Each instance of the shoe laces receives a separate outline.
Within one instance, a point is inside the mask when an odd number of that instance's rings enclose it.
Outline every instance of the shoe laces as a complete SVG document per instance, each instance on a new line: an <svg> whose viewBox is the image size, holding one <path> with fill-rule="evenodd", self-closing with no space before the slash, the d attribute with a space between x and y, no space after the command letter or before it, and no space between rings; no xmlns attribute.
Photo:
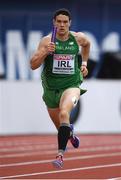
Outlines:
<svg viewBox="0 0 121 180"><path fill-rule="evenodd" d="M62 155L58 155L57 154L56 159L58 159L58 160L63 162L63 156Z"/></svg>

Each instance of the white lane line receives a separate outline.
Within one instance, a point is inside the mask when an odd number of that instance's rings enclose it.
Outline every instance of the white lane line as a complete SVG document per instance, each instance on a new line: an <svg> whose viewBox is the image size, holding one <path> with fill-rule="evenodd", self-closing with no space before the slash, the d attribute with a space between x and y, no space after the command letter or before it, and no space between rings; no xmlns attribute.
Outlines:
<svg viewBox="0 0 121 180"><path fill-rule="evenodd" d="M49 141L42 142L41 140L39 141L40 140L36 141L36 139L33 143L33 141L18 141L4 142L0 142L0 147L6 147L19 146L26 145L24 146L31 145L41 145L45 144L50 143L51 140ZM54 141L54 140L53 139L53 141Z"/></svg>
<svg viewBox="0 0 121 180"><path fill-rule="evenodd" d="M21 153L10 154L0 155L0 159L11 158L21 157L34 156L41 155L43 156L47 154L49 155L58 153L57 152L57 150L43 151L43 152L39 150L40 151L36 150L38 151L34 150L36 151L27 152L29 151Z"/></svg>
<svg viewBox="0 0 121 180"><path fill-rule="evenodd" d="M17 146L17 148L21 146L37 146L35 145L39 146L38 145L42 146L45 145L45 146L49 144L49 145L52 144L56 144L54 143L55 139L50 139L49 141L41 142L41 139L40 142L35 140L35 142L31 141L13 141L9 142L11 141L5 142L0 142L0 145L1 149L10 148L14 148L12 147L16 148ZM87 146L95 146L93 145L98 146L102 146L109 145L107 146L112 145L121 145L121 139L120 141L118 137L118 142L115 138L114 141L112 139L111 142L107 141L108 142L101 141L95 142L95 144L89 141L90 142L85 141L87 142L83 142L81 143L82 147ZM52 141L52 143L49 142Z"/></svg>
<svg viewBox="0 0 121 180"><path fill-rule="evenodd" d="M91 155L79 156L64 158L64 161L70 161L75 160L88 159L95 158L108 157L121 156L121 152L117 153L111 153L101 154ZM53 161L53 159L48 159L50 160L45 160L33 161L29 161L17 163L4 164L0 165L0 168L6 167L5 168L7 167L18 166L32 165L35 164L42 164L49 163Z"/></svg>
<svg viewBox="0 0 121 180"><path fill-rule="evenodd" d="M37 140L33 141L16 141L0 142L0 147L3 148L9 148L15 146L13 147L19 146L23 146L34 145L32 146L37 145L43 145L50 144L51 141L53 145L54 143L55 145L54 141L55 143L55 138L53 139L47 140L46 139L43 143L42 140L38 140L37 142ZM98 141L93 143L89 141L83 142L81 142L82 146L87 146L96 145L94 146L103 145L121 145L121 140L119 137L116 141L116 139L112 140L112 138L110 142L108 141L106 142L102 141ZM80 138L81 140L81 137Z"/></svg>
<svg viewBox="0 0 121 180"><path fill-rule="evenodd" d="M40 149L37 149L32 148L30 152L28 152L27 148L25 152L25 150L21 151L24 153L7 154L4 154L0 155L1 160L3 158L7 158L20 157L24 157L32 155L32 156L35 155L35 156L39 154L41 155L42 154L43 156L47 154L50 155L57 153L57 150L51 150L51 147L49 147L48 150L41 151ZM98 147L89 147L85 148L81 147L80 148L75 150L75 149L69 147L67 151L69 152L67 153L72 153L77 152L75 153L86 152L91 152L104 151L121 150L121 146L100 146ZM39 150L39 152L37 151Z"/></svg>
<svg viewBox="0 0 121 180"><path fill-rule="evenodd" d="M121 177L117 177L115 178L111 178L106 180L121 180Z"/></svg>
<svg viewBox="0 0 121 180"><path fill-rule="evenodd" d="M12 152L22 151L26 151L30 150L28 151L39 149L40 150L53 149L57 147L57 145L55 144L50 144L46 145L36 145L32 146L34 145L22 146L18 147L4 148L0 148L0 152Z"/></svg>
<svg viewBox="0 0 121 180"><path fill-rule="evenodd" d="M107 168L112 167L116 167L121 166L121 163L117 163L115 164L110 164L104 165L90 166L78 168L70 169L61 170L55 171L41 172L26 174L20 174L16 175L6 176L0 177L1 178L5 179L3 178L9 178L24 177L31 176L42 175L49 174L62 173L66 172L79 171L87 170L94 169Z"/></svg>
<svg viewBox="0 0 121 180"><path fill-rule="evenodd" d="M53 136L48 139L46 136L36 135L38 136L34 135L36 136L31 136L27 137L23 136L19 137L14 136L14 138L8 137L6 140L6 135L4 140L4 137L0 139L0 146L8 146L21 145L36 144L40 144L40 145L49 143L51 141L55 141L56 137L56 135L51 135ZM93 135L93 141L95 137L98 140L100 141L94 141L95 145L104 145L108 143L110 143L107 145L113 144L113 142L116 146L116 143L121 143L121 135L111 135L111 134L105 137L106 136L101 135L101 136L97 134L98 135ZM80 134L80 139L85 140L87 140L81 143L84 145L92 145L92 142L89 141L89 139L92 140L92 136L91 139L88 135L88 137L81 135ZM45 141L43 142L41 141L42 137L43 137ZM7 140L8 139L10 140ZM32 139L34 140L31 140Z"/></svg>

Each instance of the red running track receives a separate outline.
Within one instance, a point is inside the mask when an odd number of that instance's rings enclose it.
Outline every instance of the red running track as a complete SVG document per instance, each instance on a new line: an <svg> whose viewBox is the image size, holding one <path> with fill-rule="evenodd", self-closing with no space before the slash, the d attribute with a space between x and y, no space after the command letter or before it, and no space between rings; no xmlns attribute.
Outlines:
<svg viewBox="0 0 121 180"><path fill-rule="evenodd" d="M57 153L57 140L55 135L38 135L16 136L1 136L0 139L0 179L109 179L116 178L117 180L121 179L121 134L107 135L85 135L81 134L83 135L79 135L81 142L80 148L74 149L69 141L68 148L65 154L64 159L64 167L61 169L56 169L52 166L51 162L54 160Z"/></svg>

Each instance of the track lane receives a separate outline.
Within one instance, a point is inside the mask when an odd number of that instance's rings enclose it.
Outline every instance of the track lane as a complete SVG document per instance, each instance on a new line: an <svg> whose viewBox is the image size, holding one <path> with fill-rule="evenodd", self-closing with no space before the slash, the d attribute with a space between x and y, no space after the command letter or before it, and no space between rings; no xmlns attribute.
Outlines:
<svg viewBox="0 0 121 180"><path fill-rule="evenodd" d="M64 164L64 168L58 172L52 167L51 162L55 156L57 151L57 146L55 136L50 136L48 139L48 136L44 136L14 137L3 138L0 142L0 176L3 177L11 176L25 179L26 178L41 178L39 179L46 178L57 178L55 179L62 178L80 178L80 176L85 179L86 178L92 178L99 179L103 176L103 178L121 177L120 171L121 169L121 157L119 153L121 152L121 135L114 135L116 136L111 135L105 136L107 135L97 135L85 136L81 136L81 147L75 150L69 145L69 149L65 156ZM10 165L15 163L19 163L12 166ZM49 174L45 172L52 172ZM17 175L18 172L18 177ZM1 136L0 139L1 140Z"/></svg>

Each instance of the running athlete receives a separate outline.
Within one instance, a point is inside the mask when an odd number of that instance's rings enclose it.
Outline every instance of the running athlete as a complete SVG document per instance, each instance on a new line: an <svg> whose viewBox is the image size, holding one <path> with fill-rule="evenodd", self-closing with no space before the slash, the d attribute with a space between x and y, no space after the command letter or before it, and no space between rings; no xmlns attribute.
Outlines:
<svg viewBox="0 0 121 180"><path fill-rule="evenodd" d="M57 29L56 37L55 42L51 42L51 34L44 37L41 41L37 50L31 59L30 63L31 65L31 69L34 70L38 68L44 63L44 67L41 76L42 80L42 84L44 92L43 95L43 99L47 107L49 115L52 120L58 131L58 153L55 160L53 161L53 165L58 168L62 168L63 164L63 157L66 147L68 140L69 140L75 148L79 148L79 138L74 134L73 130L73 126L70 122L70 113L74 106L75 107L79 99L81 94L83 93L80 88L80 84L82 83L84 77L88 74L87 63L89 57L90 43L88 39L84 33L80 32L71 32L70 30L71 20L71 16L70 12L66 9L59 9L54 13L53 20L53 24ZM81 68L79 65L78 59L79 47L81 47L81 51L82 61Z"/></svg>

